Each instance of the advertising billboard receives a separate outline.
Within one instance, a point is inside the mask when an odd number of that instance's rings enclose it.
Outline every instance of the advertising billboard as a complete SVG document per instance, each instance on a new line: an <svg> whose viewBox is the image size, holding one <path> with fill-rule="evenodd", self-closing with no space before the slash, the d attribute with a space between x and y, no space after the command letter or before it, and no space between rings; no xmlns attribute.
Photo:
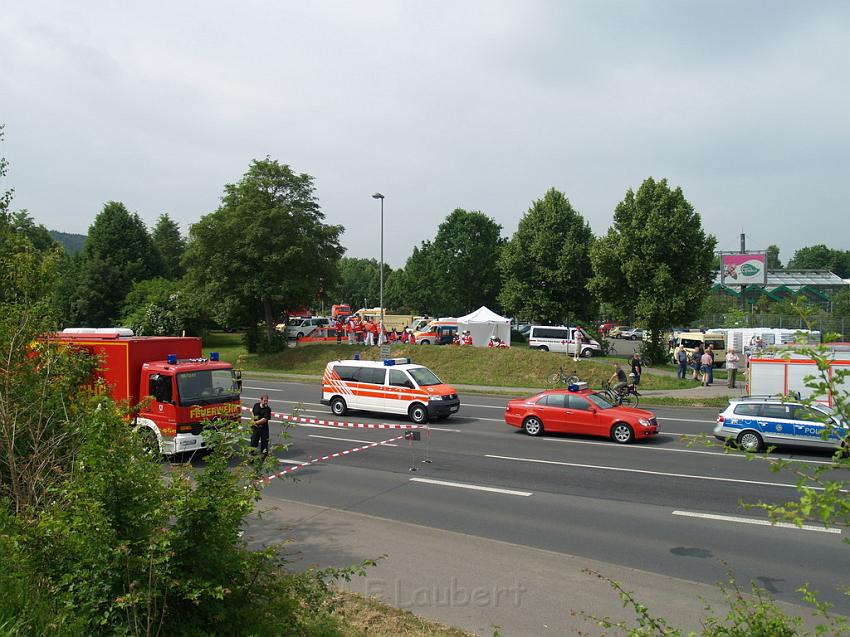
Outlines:
<svg viewBox="0 0 850 637"><path fill-rule="evenodd" d="M765 285L767 281L766 253L738 253L736 254L721 254L721 282L725 285L739 285L744 286L752 284L759 285Z"/></svg>

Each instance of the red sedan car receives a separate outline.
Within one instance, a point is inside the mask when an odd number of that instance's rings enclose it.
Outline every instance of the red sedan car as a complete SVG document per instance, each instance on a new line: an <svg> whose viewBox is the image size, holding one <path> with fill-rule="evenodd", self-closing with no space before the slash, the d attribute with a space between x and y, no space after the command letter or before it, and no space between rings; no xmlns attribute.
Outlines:
<svg viewBox="0 0 850 637"><path fill-rule="evenodd" d="M655 415L649 411L623 406L615 406L602 395L591 390L570 391L566 389L554 389L543 391L528 398L509 400L504 415L506 424L523 429L530 436L540 436L544 431L592 435L610 438L619 443L627 443L656 435L660 431Z"/></svg>

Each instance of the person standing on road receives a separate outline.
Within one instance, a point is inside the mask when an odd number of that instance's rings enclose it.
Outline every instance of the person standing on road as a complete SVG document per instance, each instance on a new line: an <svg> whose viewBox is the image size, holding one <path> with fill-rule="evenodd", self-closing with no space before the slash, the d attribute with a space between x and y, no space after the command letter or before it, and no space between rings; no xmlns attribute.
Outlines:
<svg viewBox="0 0 850 637"><path fill-rule="evenodd" d="M639 385L642 372L641 356L639 352L635 352L632 359L629 362L631 369L631 373L634 379L634 385Z"/></svg>
<svg viewBox="0 0 850 637"><path fill-rule="evenodd" d="M736 353L734 348L730 347L727 351L725 362L727 373L727 388L736 388L736 379L739 357Z"/></svg>
<svg viewBox="0 0 850 637"><path fill-rule="evenodd" d="M701 359L704 352L701 344L692 350L691 356L691 360L693 369L693 373L692 380L700 381Z"/></svg>
<svg viewBox="0 0 850 637"><path fill-rule="evenodd" d="M338 317L335 321L334 327L336 334L336 340L337 344L341 344L342 336L343 332L345 328L342 318Z"/></svg>
<svg viewBox="0 0 850 637"><path fill-rule="evenodd" d="M713 372L715 361L715 355L714 348L713 344L709 344L706 349L706 353L710 355L711 359L711 364L709 368L708 379L708 384L709 386L713 384Z"/></svg>
<svg viewBox="0 0 850 637"><path fill-rule="evenodd" d="M713 358L707 349L702 355L700 359L700 363L702 375L702 386L710 386L711 370L713 363Z"/></svg>
<svg viewBox="0 0 850 637"><path fill-rule="evenodd" d="M348 340L348 344L351 345L355 344L354 340L355 336L354 327L354 321L353 317L349 316L345 326L345 330L347 334Z"/></svg>
<svg viewBox="0 0 850 637"><path fill-rule="evenodd" d="M268 403L269 398L267 393L260 396L260 401L253 406L252 413L253 418L252 425L252 431L250 443L253 449L258 449L264 458L268 455L269 443L269 422L271 418L271 409Z"/></svg>
<svg viewBox="0 0 850 637"><path fill-rule="evenodd" d="M675 352L675 359L678 365L677 372L677 378L681 379L685 379L686 377L688 366L688 356L683 345L679 345Z"/></svg>

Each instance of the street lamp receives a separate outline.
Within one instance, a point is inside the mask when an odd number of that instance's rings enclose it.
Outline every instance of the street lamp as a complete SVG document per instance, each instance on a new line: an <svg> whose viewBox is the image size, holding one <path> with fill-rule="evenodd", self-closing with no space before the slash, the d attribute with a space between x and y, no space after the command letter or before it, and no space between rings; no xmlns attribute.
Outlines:
<svg viewBox="0 0 850 637"><path fill-rule="evenodd" d="M380 331L378 341L379 345L383 344L384 334L384 315L383 292L383 213L384 195L376 192L371 196L375 199L379 199L381 207L380 230L380 298L379 302L380 306Z"/></svg>

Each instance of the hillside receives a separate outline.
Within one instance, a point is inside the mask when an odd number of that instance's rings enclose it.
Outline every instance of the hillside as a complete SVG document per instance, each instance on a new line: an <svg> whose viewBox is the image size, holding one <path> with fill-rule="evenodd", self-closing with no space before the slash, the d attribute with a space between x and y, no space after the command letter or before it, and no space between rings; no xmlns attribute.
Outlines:
<svg viewBox="0 0 850 637"><path fill-rule="evenodd" d="M51 237L62 245L69 254L75 254L81 251L87 237L84 235L70 233L66 233L54 230L49 230L48 232Z"/></svg>

